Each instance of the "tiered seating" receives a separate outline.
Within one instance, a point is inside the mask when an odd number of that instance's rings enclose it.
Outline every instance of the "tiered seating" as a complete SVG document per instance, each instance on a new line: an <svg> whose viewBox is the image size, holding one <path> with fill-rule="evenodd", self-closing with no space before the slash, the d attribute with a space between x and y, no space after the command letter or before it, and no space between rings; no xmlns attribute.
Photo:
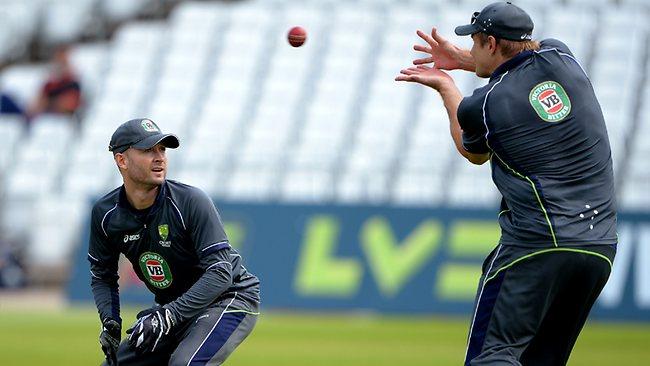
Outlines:
<svg viewBox="0 0 650 366"><path fill-rule="evenodd" d="M146 115L181 138L181 149L169 152L170 177L201 187L216 199L324 203L378 203L414 206L497 207L499 196L491 181L489 166L472 166L458 155L449 134L447 114L438 95L420 86L393 82L394 76L416 56L410 46L419 41L414 31L437 25L439 32L465 48L472 46L469 37L455 38L452 28L468 21L471 13L485 4L481 1L368 0L349 2L339 0L303 2L284 0L260 1L236 4L217 2L184 2L175 9L167 22L131 22L120 28L110 45L79 45L72 50L72 62L80 73L89 105L79 132L67 121L53 121L49 116L35 121L28 135L19 120L0 119L0 168L6 199L4 225L13 235L31 237L32 254L53 257L42 238L56 236L55 214L45 209L39 219L43 227L30 234L30 215L41 207L65 206L72 218L54 247L61 248L80 230L90 199L120 184L121 179L106 148L112 132L120 122ZM650 132L650 65L645 56L648 8L640 5L613 6L607 1L550 1L553 7L541 7L531 0L521 0L536 22L536 38L554 37L566 41L591 77L605 114L612 142L623 207L648 209L650 172L644 160L650 151L647 136ZM31 100L45 71L42 66L8 68L0 79L22 101ZM286 42L286 31L293 25L303 25L309 32L306 45L292 49ZM484 82L468 72L456 71L451 73L465 95Z"/></svg>
<svg viewBox="0 0 650 366"><path fill-rule="evenodd" d="M69 118L51 115L44 115L31 122L30 132L26 138L20 142L20 145L15 154L15 161L13 165L11 174L6 181L6 192L9 197L27 198L32 197L45 197L57 192L59 185L58 178L65 161L65 155L73 138L75 126L73 120Z"/></svg>
<svg viewBox="0 0 650 366"><path fill-rule="evenodd" d="M648 156L650 156L650 80L646 75L650 75L650 58L645 64L646 76L641 98L641 108L636 116L637 125L631 130L629 138L630 144L629 155L622 164L626 164L627 169L627 173L623 178L619 180L619 188L623 188L620 193L620 203L622 207L640 211L647 211L650 206L650 164L648 164Z"/></svg>
<svg viewBox="0 0 650 366"><path fill-rule="evenodd" d="M637 108L637 97L640 87L639 70L643 70L645 45L648 26L641 20L645 15L632 8L603 8L604 15L601 24L609 31L600 36L596 47L594 61L590 70L592 81L604 114L611 145L615 171L626 159L626 140L635 121L635 115Z"/></svg>
<svg viewBox="0 0 650 366"><path fill-rule="evenodd" d="M25 55L28 51L29 41L36 34L39 14L40 3L37 1L5 0L0 3L0 10L3 20L0 24L0 63L7 61L13 61Z"/></svg>
<svg viewBox="0 0 650 366"><path fill-rule="evenodd" d="M142 13L153 14L165 3L170 3L177 0L156 1L151 0L2 0L0 4L0 14L3 20L0 24L0 62L19 60L28 53L30 44L36 40L39 45L51 46L73 42L78 40L84 36L101 36L106 32L109 25L133 18Z"/></svg>
<svg viewBox="0 0 650 366"><path fill-rule="evenodd" d="M12 158L15 154L15 151L19 149L17 143L22 140L22 138L25 128L25 122L22 117L0 115L0 137L1 135L3 140L0 146L0 179L2 179L12 164Z"/></svg>

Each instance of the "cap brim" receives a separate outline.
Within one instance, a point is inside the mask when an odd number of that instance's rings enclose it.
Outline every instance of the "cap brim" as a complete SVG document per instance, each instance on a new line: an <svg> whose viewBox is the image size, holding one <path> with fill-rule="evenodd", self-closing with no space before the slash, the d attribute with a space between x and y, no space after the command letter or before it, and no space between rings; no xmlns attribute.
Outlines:
<svg viewBox="0 0 650 366"><path fill-rule="evenodd" d="M180 145L178 137L173 134L157 134L148 137L137 143L131 146L132 147L138 149L145 150L150 148L160 143L164 146L168 148L176 148Z"/></svg>
<svg viewBox="0 0 650 366"><path fill-rule="evenodd" d="M456 27L455 30L455 34L459 36L465 36L474 34L479 32L480 31L479 27L475 24L467 24L469 25L464 25Z"/></svg>

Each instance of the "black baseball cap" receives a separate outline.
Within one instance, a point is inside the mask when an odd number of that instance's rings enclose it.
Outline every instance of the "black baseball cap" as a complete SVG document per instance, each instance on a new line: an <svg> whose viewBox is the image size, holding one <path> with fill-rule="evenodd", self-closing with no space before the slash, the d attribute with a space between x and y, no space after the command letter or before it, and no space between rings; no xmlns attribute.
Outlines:
<svg viewBox="0 0 650 366"><path fill-rule="evenodd" d="M160 129L152 120L145 118L139 118L130 120L122 124L116 129L111 138L109 146L109 151L116 153L122 153L131 147L144 150L148 149L160 143L169 148L176 148L180 145L178 137L173 134L163 134Z"/></svg>
<svg viewBox="0 0 650 366"><path fill-rule="evenodd" d="M470 24L459 26L455 28L455 33L460 36L472 35L476 33L481 32L491 35L497 38L505 39L515 41L523 41L532 40L532 33L534 26L533 22L529 15L523 10L517 6L509 2L498 2L488 5L482 10L473 14Z"/></svg>

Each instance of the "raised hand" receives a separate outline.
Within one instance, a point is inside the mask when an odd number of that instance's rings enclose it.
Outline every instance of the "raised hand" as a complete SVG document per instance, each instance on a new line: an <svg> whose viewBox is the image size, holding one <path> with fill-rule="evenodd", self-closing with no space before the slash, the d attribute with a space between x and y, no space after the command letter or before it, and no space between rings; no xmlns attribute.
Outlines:
<svg viewBox="0 0 650 366"><path fill-rule="evenodd" d="M399 75L394 79L397 81L415 82L435 89L439 91L443 87L448 83L453 83L453 80L450 75L436 68L421 65L416 66L401 70Z"/></svg>
<svg viewBox="0 0 650 366"><path fill-rule="evenodd" d="M414 45L414 50L428 54L428 57L417 59L413 61L413 65L422 65L432 63L436 69L451 70L461 69L469 71L474 71L475 67L473 59L469 51L456 46L443 37L439 35L435 26L429 35L418 29L417 34L428 45Z"/></svg>

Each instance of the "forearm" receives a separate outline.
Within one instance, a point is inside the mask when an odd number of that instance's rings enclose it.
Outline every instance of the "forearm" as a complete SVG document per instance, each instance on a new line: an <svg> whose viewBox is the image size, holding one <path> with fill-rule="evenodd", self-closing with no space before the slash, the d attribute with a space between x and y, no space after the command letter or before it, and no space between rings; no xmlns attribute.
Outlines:
<svg viewBox="0 0 650 366"><path fill-rule="evenodd" d="M473 72L477 71L476 70L476 67L475 62L469 50L463 49L462 48L458 54L458 57L459 55L458 61L462 70Z"/></svg>
<svg viewBox="0 0 650 366"><path fill-rule="evenodd" d="M107 280L93 276L91 282L91 286L95 303L98 310L99 315L102 322L106 319L109 318L116 320L120 324L121 324L119 294L117 279L111 279Z"/></svg>
<svg viewBox="0 0 650 366"><path fill-rule="evenodd" d="M443 100L444 105L447 111L450 125L450 133L459 154L472 163L480 165L487 161L489 158L489 154L476 154L468 152L463 145L463 131L459 123L457 114L459 105L462 100L462 95L454 83L450 82L443 85L438 90Z"/></svg>
<svg viewBox="0 0 650 366"><path fill-rule="evenodd" d="M232 282L231 262L222 262L209 269L196 281L192 287L177 299L164 306L171 310L178 322L181 322L194 316L211 304L225 291L231 286Z"/></svg>
<svg viewBox="0 0 650 366"><path fill-rule="evenodd" d="M462 141L462 130L459 124L457 115L458 107L462 99L462 95L454 82L449 82L440 86L438 90L443 101L443 103L447 112L450 125L450 133L456 147L460 154L464 156L467 151L463 148Z"/></svg>

